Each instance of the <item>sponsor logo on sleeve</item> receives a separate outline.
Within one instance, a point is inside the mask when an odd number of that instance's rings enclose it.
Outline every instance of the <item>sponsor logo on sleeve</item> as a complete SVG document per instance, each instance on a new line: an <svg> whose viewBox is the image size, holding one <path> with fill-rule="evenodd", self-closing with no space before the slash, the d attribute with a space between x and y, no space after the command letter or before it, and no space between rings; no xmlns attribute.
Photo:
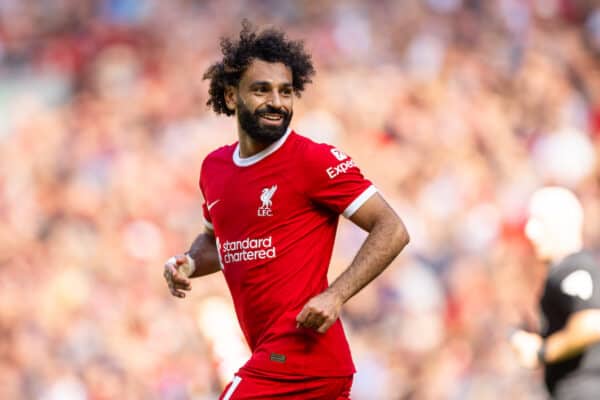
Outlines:
<svg viewBox="0 0 600 400"><path fill-rule="evenodd" d="M338 161L343 161L349 157L343 152L335 148L332 148L330 151Z"/></svg>
<svg viewBox="0 0 600 400"><path fill-rule="evenodd" d="M333 167L329 167L325 170L327 174L330 179L333 179L339 175L345 173L352 168L356 166L355 162L351 159L346 159L348 160L344 161Z"/></svg>

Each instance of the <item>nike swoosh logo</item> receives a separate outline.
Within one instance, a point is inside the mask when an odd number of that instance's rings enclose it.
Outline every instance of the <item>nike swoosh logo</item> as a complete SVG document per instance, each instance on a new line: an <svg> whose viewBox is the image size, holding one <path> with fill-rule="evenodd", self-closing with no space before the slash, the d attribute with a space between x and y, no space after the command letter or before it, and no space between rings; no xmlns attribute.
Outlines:
<svg viewBox="0 0 600 400"><path fill-rule="evenodd" d="M213 202L208 204L207 207L209 211L210 211L213 206L217 204L220 200L221 199L218 199L214 201Z"/></svg>

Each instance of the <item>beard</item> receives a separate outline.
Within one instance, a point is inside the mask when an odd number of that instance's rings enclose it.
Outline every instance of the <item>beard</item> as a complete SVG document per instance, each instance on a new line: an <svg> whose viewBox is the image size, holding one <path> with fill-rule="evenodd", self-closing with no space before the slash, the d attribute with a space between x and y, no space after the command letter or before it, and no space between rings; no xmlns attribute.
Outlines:
<svg viewBox="0 0 600 400"><path fill-rule="evenodd" d="M254 140L263 144L270 144L281 138L286 132L294 112L288 112L285 110L267 106L258 109L253 113L247 108L241 99L238 99L237 106L238 121L242 129ZM271 126L261 124L260 117L265 114L276 114L282 117L280 125Z"/></svg>

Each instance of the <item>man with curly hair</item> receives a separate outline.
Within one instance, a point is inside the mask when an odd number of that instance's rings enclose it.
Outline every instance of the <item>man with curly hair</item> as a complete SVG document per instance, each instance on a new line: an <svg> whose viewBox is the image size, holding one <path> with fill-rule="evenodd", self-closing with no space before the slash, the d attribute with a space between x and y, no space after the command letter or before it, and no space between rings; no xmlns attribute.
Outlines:
<svg viewBox="0 0 600 400"><path fill-rule="evenodd" d="M315 143L290 129L294 95L299 96L315 72L309 55L301 42L288 40L283 32L273 29L257 32L245 21L238 40L221 39L223 59L210 67L204 75L210 82L208 105L218 114L237 116L239 142L215 150L204 159L200 176L200 186L204 199L203 214L206 231L197 237L187 252L170 258L164 266L164 276L173 295L182 298L191 287L190 279L222 270L231 293L239 323L252 352L251 358L236 374L221 396L222 400L243 399L348 399L355 370L339 316L342 305L382 272L410 240L401 220L368 180L364 178L353 160L343 152L329 145ZM369 233L349 267L331 285L326 281L338 220L340 213Z"/></svg>

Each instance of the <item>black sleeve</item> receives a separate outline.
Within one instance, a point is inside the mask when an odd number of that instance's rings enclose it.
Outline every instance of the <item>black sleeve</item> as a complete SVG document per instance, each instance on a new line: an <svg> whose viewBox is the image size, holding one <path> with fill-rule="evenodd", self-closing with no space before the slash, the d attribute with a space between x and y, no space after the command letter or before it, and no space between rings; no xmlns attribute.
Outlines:
<svg viewBox="0 0 600 400"><path fill-rule="evenodd" d="M557 282L558 288L571 314L580 311L588 309L600 309L600 270L596 265L585 263L570 267L561 277L560 282Z"/></svg>

